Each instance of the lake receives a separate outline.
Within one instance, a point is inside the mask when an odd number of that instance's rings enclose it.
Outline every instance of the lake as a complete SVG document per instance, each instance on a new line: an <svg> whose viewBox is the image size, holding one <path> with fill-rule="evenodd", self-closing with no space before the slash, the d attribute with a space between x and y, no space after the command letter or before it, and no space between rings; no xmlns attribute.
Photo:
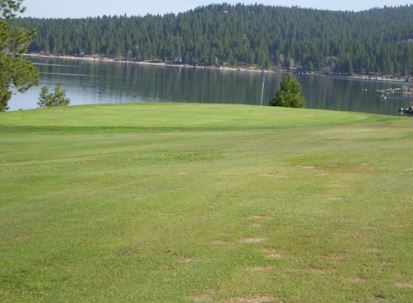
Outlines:
<svg viewBox="0 0 413 303"><path fill-rule="evenodd" d="M69 97L72 101L72 105L109 103L120 103L150 101L220 103L260 104L262 77L261 73L237 71L230 71L176 67L141 65L131 63L101 62L82 61L47 58L32 58L33 63L37 66L41 74L41 82L39 87L33 88L24 94L15 94L9 104L10 110L28 109L37 108L37 101L41 86L53 87L57 82L61 82ZM308 108L377 113L384 114L398 114L399 107L407 107L413 104L413 97L391 96L385 100L377 90L381 90L389 88L400 88L408 83L397 83L354 80L322 76L297 76L302 85ZM283 74L267 74L264 95L264 104L267 104L278 88Z"/></svg>

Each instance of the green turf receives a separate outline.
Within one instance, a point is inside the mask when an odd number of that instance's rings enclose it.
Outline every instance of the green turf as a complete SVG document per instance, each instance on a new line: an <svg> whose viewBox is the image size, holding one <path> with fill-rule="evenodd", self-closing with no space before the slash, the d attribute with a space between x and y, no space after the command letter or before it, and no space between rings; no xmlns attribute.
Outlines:
<svg viewBox="0 0 413 303"><path fill-rule="evenodd" d="M141 104L126 105L86 106L0 114L0 302L221 302L226 303L307 302L413 302L413 119L353 113L231 105Z"/></svg>

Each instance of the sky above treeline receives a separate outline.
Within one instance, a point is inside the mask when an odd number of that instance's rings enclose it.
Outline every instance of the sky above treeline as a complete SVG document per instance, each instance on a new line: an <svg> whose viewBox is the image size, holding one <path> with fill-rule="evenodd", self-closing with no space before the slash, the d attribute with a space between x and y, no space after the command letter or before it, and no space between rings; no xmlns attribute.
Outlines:
<svg viewBox="0 0 413 303"><path fill-rule="evenodd" d="M256 0L252 1L233 1L229 0L223 1L205 0L186 0L182 1L160 0L139 1L123 0L72 0L68 1L54 0L25 0L24 3L27 9L25 16L53 18L75 18L92 16L113 15L136 15L155 14L176 13L181 12L201 6L216 3L220 3L224 2L234 4L239 3L250 4L259 3L267 5L288 6L295 6L333 10L346 10L359 11L377 7L392 6L397 6L409 4L413 4L412 0L407 1L401 0L302 0L298 0L288 1L284 0L270 1L260 1Z"/></svg>

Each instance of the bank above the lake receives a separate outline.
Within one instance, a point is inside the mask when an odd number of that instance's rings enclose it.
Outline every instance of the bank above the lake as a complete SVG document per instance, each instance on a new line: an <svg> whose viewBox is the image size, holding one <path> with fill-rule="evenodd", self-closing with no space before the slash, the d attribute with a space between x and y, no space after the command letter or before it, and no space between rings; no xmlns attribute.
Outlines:
<svg viewBox="0 0 413 303"><path fill-rule="evenodd" d="M357 113L235 105L143 103L139 104L84 106L0 113L0 302L7 302L219 302L370 302L383 301L405 303L412 302L413 269L411 263L413 236L413 202L411 198L413 145L412 119Z"/></svg>

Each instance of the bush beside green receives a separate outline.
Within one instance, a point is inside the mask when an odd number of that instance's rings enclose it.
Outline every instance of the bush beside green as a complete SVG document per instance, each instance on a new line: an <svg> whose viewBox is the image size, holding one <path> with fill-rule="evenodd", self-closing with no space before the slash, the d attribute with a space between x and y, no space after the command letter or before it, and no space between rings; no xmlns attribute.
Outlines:
<svg viewBox="0 0 413 303"><path fill-rule="evenodd" d="M42 108L53 107L63 106L67 106L69 105L71 100L68 98L66 98L66 93L62 88L60 83L59 83L55 85L54 92L49 94L49 90L46 86L42 88L40 93L38 105Z"/></svg>

